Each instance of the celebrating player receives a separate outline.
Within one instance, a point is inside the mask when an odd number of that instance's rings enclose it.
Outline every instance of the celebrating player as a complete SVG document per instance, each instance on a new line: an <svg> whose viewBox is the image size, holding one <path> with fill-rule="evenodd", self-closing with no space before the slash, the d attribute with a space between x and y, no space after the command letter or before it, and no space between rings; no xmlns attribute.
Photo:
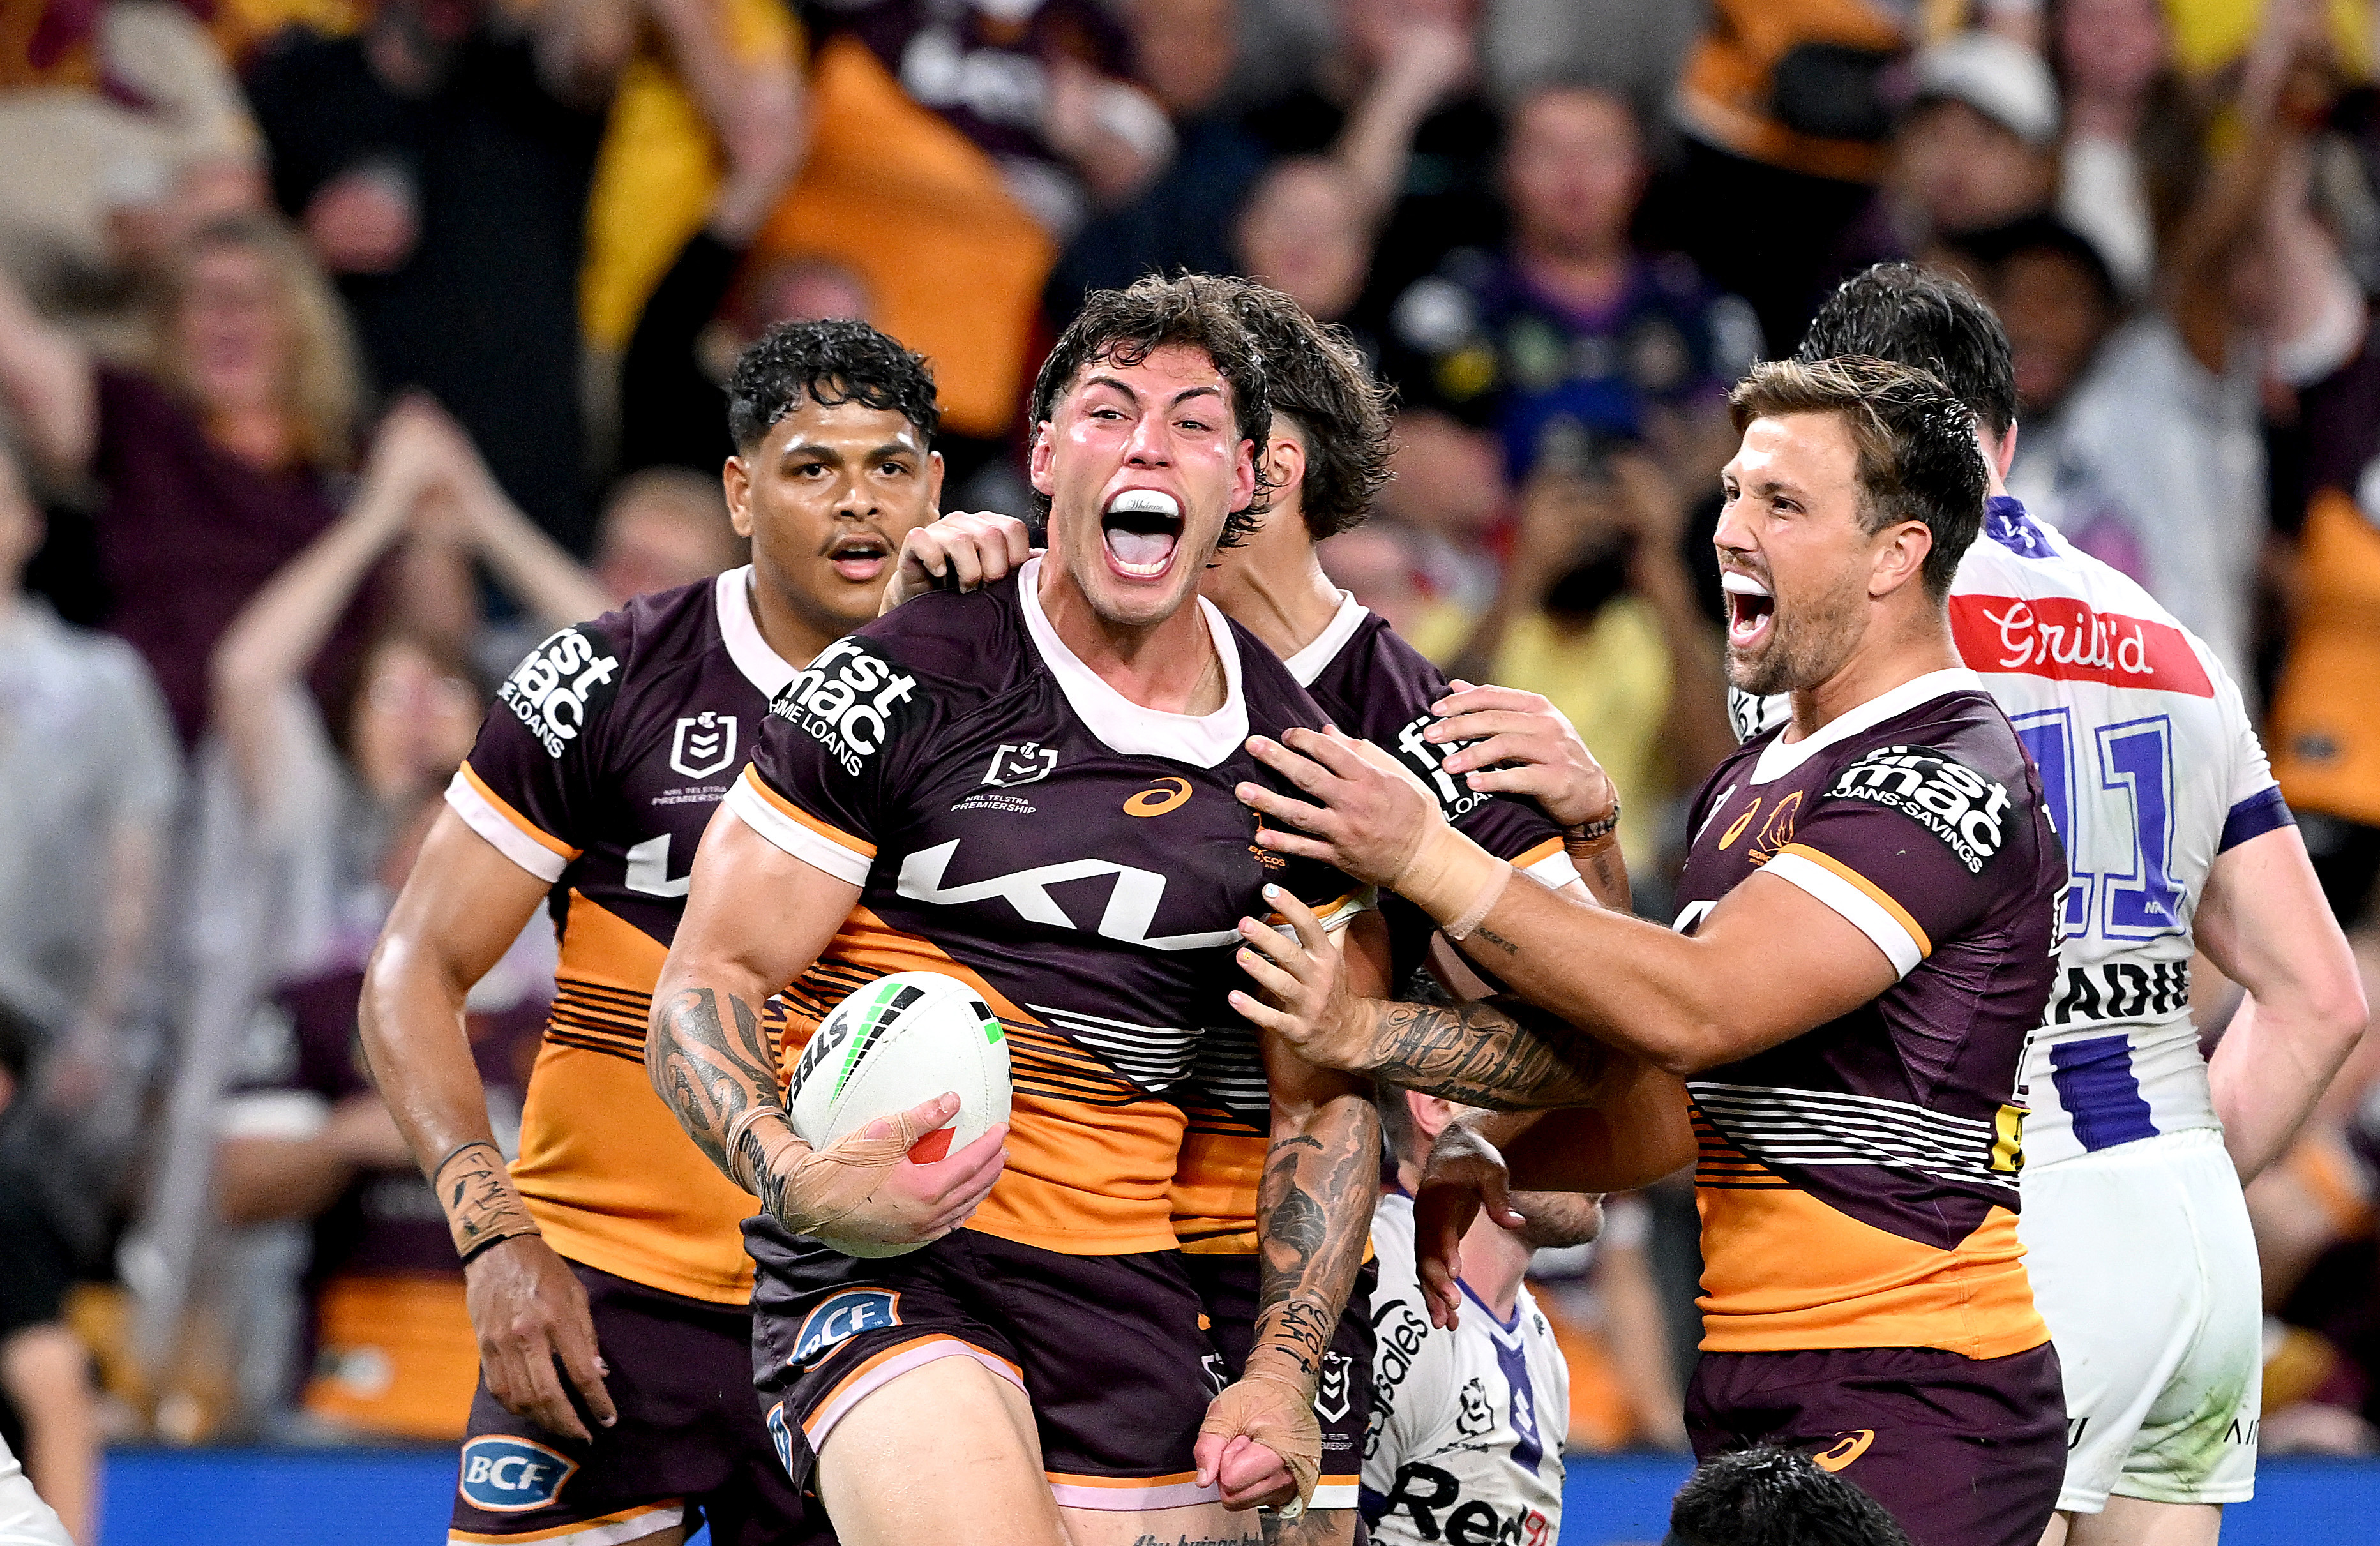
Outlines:
<svg viewBox="0 0 2380 1546"><path fill-rule="evenodd" d="M464 1266L482 1363L453 1516L454 1541L677 1542L705 1517L722 1545L805 1540L810 1533L748 1393L750 1270L736 1228L750 1201L706 1163L653 1095L642 1070L647 1003L683 910L693 847L795 667L872 614L886 570L907 531L931 517L941 478L933 383L921 359L863 323L827 320L780 327L739 359L731 388L731 429L739 450L723 473L735 529L752 542L752 564L557 632L529 655L504 685L393 912L370 966L362 1005L362 1036L382 1090L446 1212ZM528 1086L518 1159L509 1174L495 1143L461 1017L466 995L545 902L560 933L559 996Z"/></svg>
<svg viewBox="0 0 2380 1546"><path fill-rule="evenodd" d="M1336 739L1300 731L1258 750L1307 800L1251 785L1243 795L1269 819L1259 842L1399 889L1517 992L1590 1034L1687 1077L1700 1138L1706 1335L1687 1415L1702 1454L1764 1440L1824 1450L1929 1546L2032 1546L2053 1512L2066 1445L2057 1359L2033 1301L2016 1231L2017 1113L2011 1103L2023 1041L2046 1002L2063 860L2022 747L1973 674L1958 665L1944 600L1956 563L1982 524L1987 476L1967 410L1922 372L1862 359L1758 367L1733 395L1743 444L1727 468L1718 543L1730 604L1730 676L1750 691L1791 693L1793 722L1722 763L1695 800L1674 934L1531 888L1442 823L1431 805ZM1544 1021L1533 1034L1487 1006L1453 1010L1354 1000L1329 956L1265 940L1257 978L1289 1012L1248 1000L1245 1011L1321 1062L1419 1085L1451 1048L1480 1085L1510 1084L1546 1103L1549 1039L1573 1067L1593 1067L1593 1045ZM1423 1226L1425 1254L1449 1258L1467 1215ZM1457 1314L1444 1272L1424 1265L1439 1311Z"/></svg>
<svg viewBox="0 0 2380 1546"><path fill-rule="evenodd" d="M1448 820L1488 850L1553 887L1577 888L1583 869L1602 903L1625 908L1629 893L1615 835L1618 794L1562 715L1538 695L1485 687L1454 692L1435 667L1322 572L1317 544L1361 522L1386 473L1390 446L1383 394L1352 340L1315 320L1286 295L1245 281L1218 281L1262 350L1273 417L1263 465L1269 506L1200 577L1200 592L1278 655L1333 723L1400 757L1438 798ZM1228 1372L1245 1362L1257 1310L1255 1213L1266 1145L1267 1101L1252 1033L1244 1029L1209 1028L1199 1061L1173 1192L1175 1227ZM1326 1360L1317 1403L1324 1446L1323 1475L1297 1540L1316 1543L1354 1540L1359 1459L1366 1431L1372 1330L1359 1294L1352 1299ZM911 535L887 594L886 610L945 579L965 590L1005 575L1030 557L1025 524L1002 514L953 513ZM1393 981L1403 981L1427 948L1433 927L1410 906L1391 906ZM1666 1078L1645 1073L1638 1098L1681 1099ZM1464 743L1463 726L1494 745ZM1450 728L1439 713L1475 716Z"/></svg>
<svg viewBox="0 0 2380 1546"><path fill-rule="evenodd" d="M2099 1546L2187 1546L2217 1539L2222 1505L2252 1495L2263 1362L2260 1274L2240 1187L2283 1152L2363 1029L2366 1012L2351 952L2329 909L2237 689L2215 654L2131 580L2027 513L2000 481L2015 453L2017 399L2008 339L1989 309L1961 284L1905 265L1881 265L1843 284L1813 321L1799 357L1870 354L1930 368L1974 411L1993 490L1983 535L1961 562L1949 603L1959 650L2009 715L2038 768L2070 864L2057 991L2026 1054L2022 1237L2037 1303L2060 1351L2070 1442L2059 1514L2046 1538ZM2189 1010L2192 944L2251 994L2207 1063Z"/></svg>
<svg viewBox="0 0 2380 1546"><path fill-rule="evenodd" d="M691 903L658 992L649 1058L654 1080L699 1145L766 1205L746 1232L758 1264L755 1369L789 1467L815 1484L844 1541L1253 1539L1223 1504L1304 1501L1316 1481L1315 1380L1360 1258L1376 1184L1378 1124L1361 1081L1312 1070L1275 1045L1263 1055L1275 1112L1259 1216L1265 1304L1242 1378L1207 1407L1199 1301L1175 1250L1167 1194L1186 1119L1171 1093L1190 1077L1205 1027L1224 1024L1232 946L1269 929L1251 918L1308 896L1307 945L1338 955L1321 931L1355 909L1342 876L1266 853L1232 789L1264 772L1243 744L1251 727L1316 725L1321 718L1281 664L1192 593L1232 514L1252 502L1269 415L1260 358L1217 285L1192 278L1096 294L1050 356L1034 393L1033 487L1049 502L1052 550L992 586L918 598L820 657L780 696L749 767L697 854ZM968 982L1000 1017L1011 1043L1015 1107L1006 1167L973 1217L907 1204L904 1133L863 1168L811 1153L785 1122L757 1014L778 985L810 1023L856 984L900 967L931 968ZM837 1239L933 1243L904 1255L858 1259L803 1237L831 1224Z"/></svg>

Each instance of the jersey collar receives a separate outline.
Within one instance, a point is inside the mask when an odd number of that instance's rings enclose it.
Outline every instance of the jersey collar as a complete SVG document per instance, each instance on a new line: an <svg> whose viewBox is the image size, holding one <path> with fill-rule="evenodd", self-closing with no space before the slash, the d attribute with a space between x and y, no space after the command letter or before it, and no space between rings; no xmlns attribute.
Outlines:
<svg viewBox="0 0 2380 1546"><path fill-rule="evenodd" d="M1351 591L1341 590L1341 603L1324 630L1313 640L1282 662L1301 687L1310 687L1340 652L1369 614L1367 609L1358 602Z"/></svg>
<svg viewBox="0 0 2380 1546"><path fill-rule="evenodd" d="M1817 752L1944 694L1963 690L1984 691L1979 678L1973 671L1961 666L1925 673L1844 712L1809 738L1789 743L1781 732L1763 749L1749 780L1752 785L1765 784L1797 770Z"/></svg>
<svg viewBox="0 0 2380 1546"><path fill-rule="evenodd" d="M1018 595L1030 639L1086 729L1109 748L1125 755L1160 755L1203 767L1216 767L1238 750L1248 736L1248 718L1243 686L1242 662L1235 637L1222 614L1203 598L1195 598L1226 671L1225 705L1208 716L1175 714L1138 706L1117 692L1064 645L1045 615L1038 599L1038 580L1043 560L1036 556L1018 572Z"/></svg>
<svg viewBox="0 0 2380 1546"><path fill-rule="evenodd" d="M767 643L753 614L748 586L753 574L750 564L721 573L714 584L716 619L729 657L741 673L771 703L797 673L798 668L784 661Z"/></svg>

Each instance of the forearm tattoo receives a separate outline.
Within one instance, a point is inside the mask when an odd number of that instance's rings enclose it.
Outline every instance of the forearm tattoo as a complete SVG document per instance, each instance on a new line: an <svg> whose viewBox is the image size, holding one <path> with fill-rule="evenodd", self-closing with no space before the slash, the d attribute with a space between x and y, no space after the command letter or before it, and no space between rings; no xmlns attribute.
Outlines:
<svg viewBox="0 0 2380 1546"><path fill-rule="evenodd" d="M1394 1002L1379 1006L1372 1040L1362 1060L1366 1070L1384 1082L1463 1104L1504 1110L1592 1105L1609 1053L1599 1045L1548 1013L1511 997L1500 997L1447 1007Z"/></svg>
<svg viewBox="0 0 2380 1546"><path fill-rule="evenodd" d="M1377 1110L1360 1095L1347 1094L1323 1103L1300 1132L1276 1141L1269 1152L1258 1196L1259 1305L1249 1363L1285 1360L1310 1385L1318 1378L1330 1343L1363 1257L1378 1189L1379 1135Z"/></svg>
<svg viewBox="0 0 2380 1546"><path fill-rule="evenodd" d="M1565 850L1590 893L1604 907L1622 913L1630 910L1633 893L1624 858L1615 838L1609 837L1588 841L1565 834ZM1505 949L1517 953L1517 946L1506 944Z"/></svg>
<svg viewBox="0 0 2380 1546"><path fill-rule="evenodd" d="M440 1163L432 1177L433 1190L444 1213L458 1256L467 1262L502 1239L540 1232L511 1182L503 1156L492 1141L477 1141L460 1145Z"/></svg>
<svg viewBox="0 0 2380 1546"><path fill-rule="evenodd" d="M783 1112L768 1039L759 1013L740 997L728 996L733 1031L721 1018L714 990L692 987L657 1009L650 1029L646 1060L650 1082L700 1151L730 1178L747 1190L765 1189L771 1182L761 1146L747 1117Z"/></svg>

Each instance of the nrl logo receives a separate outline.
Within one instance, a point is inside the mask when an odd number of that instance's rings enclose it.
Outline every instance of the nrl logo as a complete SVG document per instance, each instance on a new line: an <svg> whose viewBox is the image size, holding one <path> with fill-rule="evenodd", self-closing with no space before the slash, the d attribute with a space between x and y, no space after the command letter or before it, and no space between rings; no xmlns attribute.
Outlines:
<svg viewBox="0 0 2380 1546"><path fill-rule="evenodd" d="M1335 1351L1327 1351L1325 1355L1314 1406L1317 1415L1325 1421L1337 1421L1347 1416L1351 1404L1351 1382L1348 1358Z"/></svg>
<svg viewBox="0 0 2380 1546"><path fill-rule="evenodd" d="M698 716L680 718L674 727L670 761L671 767L688 779L703 779L726 768L734 759L737 743L737 724L735 716L706 711Z"/></svg>
<svg viewBox="0 0 2380 1546"><path fill-rule="evenodd" d="M999 746L982 780L982 785L998 788L1010 788L1034 783L1044 779L1054 770L1058 758L1056 748L1043 748L1038 741L1018 744L1002 743Z"/></svg>

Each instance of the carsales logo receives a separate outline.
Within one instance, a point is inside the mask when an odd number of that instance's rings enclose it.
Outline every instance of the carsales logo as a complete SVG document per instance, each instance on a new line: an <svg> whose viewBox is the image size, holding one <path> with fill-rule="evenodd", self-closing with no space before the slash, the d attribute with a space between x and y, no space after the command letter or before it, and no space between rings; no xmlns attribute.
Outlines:
<svg viewBox="0 0 2380 1546"><path fill-rule="evenodd" d="M1960 594L1949 599L1956 646L1967 665L1981 672L2010 672L2212 697L2213 685L2185 634L2171 624L2096 610L2071 598L2027 598Z"/></svg>

